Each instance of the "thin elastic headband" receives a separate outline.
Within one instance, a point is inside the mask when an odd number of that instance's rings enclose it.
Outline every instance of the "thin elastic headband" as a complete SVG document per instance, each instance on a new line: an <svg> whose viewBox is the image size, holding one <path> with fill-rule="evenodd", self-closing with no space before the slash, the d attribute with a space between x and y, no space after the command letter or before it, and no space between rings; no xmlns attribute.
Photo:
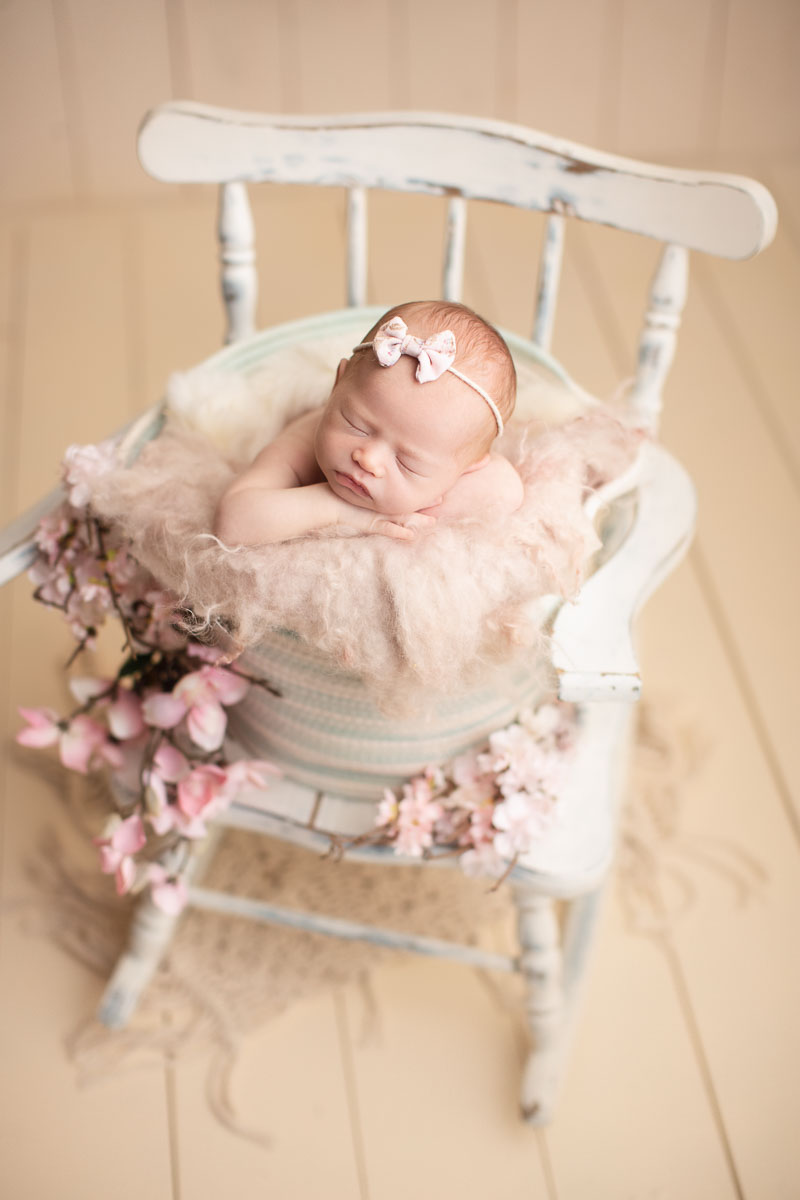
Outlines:
<svg viewBox="0 0 800 1200"><path fill-rule="evenodd" d="M398 315L379 327L372 341L360 343L353 351L372 347L381 366L393 366L403 354L416 358L418 362L416 373L417 380L422 383L437 379L447 370L481 396L491 410L496 423L498 435L502 434L504 426L500 411L491 396L477 383L452 366L456 352L456 341L451 330L437 332L424 340L409 334L405 322Z"/></svg>

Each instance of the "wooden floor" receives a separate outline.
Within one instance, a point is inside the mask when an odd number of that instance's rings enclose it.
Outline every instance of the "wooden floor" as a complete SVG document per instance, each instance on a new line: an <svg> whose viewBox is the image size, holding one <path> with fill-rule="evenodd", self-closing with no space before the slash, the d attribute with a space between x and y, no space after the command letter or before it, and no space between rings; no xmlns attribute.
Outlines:
<svg viewBox="0 0 800 1200"><path fill-rule="evenodd" d="M659 906L647 934L632 928L618 887L610 895L560 1112L554 1125L538 1134L519 1124L514 1110L520 1052L507 1018L468 968L407 960L378 969L373 982L383 1033L377 1045L358 1039L356 991L345 987L297 1006L248 1041L235 1078L236 1099L272 1130L274 1146L266 1151L220 1128L204 1103L204 1062L176 1060L79 1087L63 1039L98 1001L99 980L29 928L16 903L32 893L24 868L43 831L66 825L59 797L10 749L18 704L60 704L66 638L57 618L32 603L25 579L0 592L3 721L0 985L0 1193L9 1200L82 1200L102 1196L180 1200L335 1197L380 1200L410 1197L709 1200L794 1200L800 1193L797 1115L800 1110L800 846L800 739L797 732L800 432L798 417L797 318L800 295L800 169L762 162L754 170L776 194L782 221L774 247L750 264L694 260L694 286L667 398L664 439L694 474L700 495L700 530L688 560L649 604L639 626L647 695L668 726L692 733L703 752L681 795L680 824L651 883ZM220 338L212 238L213 197L204 191L115 202L59 202L0 218L0 364L6 397L0 413L2 512L11 517L54 483L65 445L96 440L157 398L169 373L213 352ZM576 227L570 234L555 350L584 384L607 397L630 371L631 334L654 258L649 243ZM271 192L258 200L263 324L340 306L343 206L340 196ZM528 331L538 220L479 207L471 227L466 300L509 329ZM371 298L390 301L436 290L436 272L424 253L439 237L422 229L438 201L376 197ZM675 872L692 885L684 906L672 903ZM746 863L751 885L744 899L737 888L737 863ZM415 250L397 253L397 228Z"/></svg>

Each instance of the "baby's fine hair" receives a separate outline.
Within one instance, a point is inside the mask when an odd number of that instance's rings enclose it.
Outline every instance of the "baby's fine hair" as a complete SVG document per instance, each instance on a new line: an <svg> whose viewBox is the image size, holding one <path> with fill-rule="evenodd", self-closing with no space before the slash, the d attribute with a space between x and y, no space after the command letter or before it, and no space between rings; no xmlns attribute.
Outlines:
<svg viewBox="0 0 800 1200"><path fill-rule="evenodd" d="M516 371L508 348L501 334L489 323L464 304L440 300L404 302L395 306L382 315L362 340L366 342L371 341L380 326L398 315L407 323L410 333L423 337L448 329L454 334L457 350L454 366L465 373L476 378L492 397L506 423L514 411L516 396Z"/></svg>

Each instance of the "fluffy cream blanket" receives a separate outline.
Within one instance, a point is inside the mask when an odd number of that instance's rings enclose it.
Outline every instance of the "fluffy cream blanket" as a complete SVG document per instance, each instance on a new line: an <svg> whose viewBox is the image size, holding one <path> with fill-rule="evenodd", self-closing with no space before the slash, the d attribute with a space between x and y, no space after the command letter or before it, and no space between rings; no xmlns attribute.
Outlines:
<svg viewBox="0 0 800 1200"><path fill-rule="evenodd" d="M332 666L359 675L386 710L477 683L486 670L508 660L519 646L535 646L541 635L535 602L546 596L574 597L598 540L583 505L589 491L620 473L631 461L640 438L599 405L576 417L575 397L567 395L563 410L569 419L559 427L537 419L513 424L498 446L517 467L525 485L524 505L501 525L480 517L438 524L409 544L377 535L348 536L346 530L258 548L225 549L210 533L215 505L239 466L245 444L251 456L293 412L321 401L320 384L331 376L307 368L289 389L275 380L218 379L198 372L172 380L167 426L129 468L121 468L96 480L92 502L97 515L116 522L131 539L135 556L207 626L231 631L238 646L249 647L275 628L291 630L330 658ZM270 382L274 397L264 395Z"/></svg>

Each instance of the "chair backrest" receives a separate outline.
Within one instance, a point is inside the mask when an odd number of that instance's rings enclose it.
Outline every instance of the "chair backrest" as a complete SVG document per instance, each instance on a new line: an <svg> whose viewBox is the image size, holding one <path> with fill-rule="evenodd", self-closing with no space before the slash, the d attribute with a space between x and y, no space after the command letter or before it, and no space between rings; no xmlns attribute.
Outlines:
<svg viewBox="0 0 800 1200"><path fill-rule="evenodd" d="M348 190L348 304L363 305L366 299L367 255L366 189L377 188L449 196L442 290L445 299L460 300L468 199L487 200L549 214L540 259L533 341L544 349L549 348L556 306L566 217L595 222L657 239L665 245L647 303L634 384L627 399L636 421L656 431L663 386L673 355L688 279L688 250L694 249L734 259L751 257L771 242L778 218L771 194L757 182L742 177L665 168L618 157L508 123L431 113L396 113L316 117L263 116L176 101L155 109L146 117L139 134L139 157L146 171L159 180L174 182L215 182L221 185L220 223L222 283L229 324L228 342L253 332L257 289L252 219L244 185L248 181L344 187Z"/></svg>

